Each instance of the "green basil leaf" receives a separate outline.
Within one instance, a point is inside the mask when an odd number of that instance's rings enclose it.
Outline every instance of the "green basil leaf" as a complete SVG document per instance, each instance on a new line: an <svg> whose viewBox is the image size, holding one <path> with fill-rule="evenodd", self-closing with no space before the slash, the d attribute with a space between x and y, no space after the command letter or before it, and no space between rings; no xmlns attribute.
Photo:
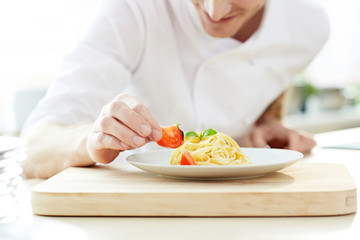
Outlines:
<svg viewBox="0 0 360 240"><path fill-rule="evenodd" d="M186 132L185 135L185 137L191 137L189 138L194 137L199 137L199 136L196 132L192 131L188 132Z"/></svg>
<svg viewBox="0 0 360 240"><path fill-rule="evenodd" d="M213 135L217 134L218 133L214 130L212 129L208 129L206 130L202 133L203 137L202 135L203 138Z"/></svg>
<svg viewBox="0 0 360 240"><path fill-rule="evenodd" d="M200 137L199 135L200 138L200 142L202 140L204 132L200 132Z"/></svg>

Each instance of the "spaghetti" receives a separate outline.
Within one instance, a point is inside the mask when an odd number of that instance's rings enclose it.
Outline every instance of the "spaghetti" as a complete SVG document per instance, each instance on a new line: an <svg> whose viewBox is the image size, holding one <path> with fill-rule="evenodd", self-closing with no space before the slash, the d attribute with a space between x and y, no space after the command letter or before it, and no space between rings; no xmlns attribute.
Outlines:
<svg viewBox="0 0 360 240"><path fill-rule="evenodd" d="M248 159L242 152L239 146L232 138L225 134L217 132L216 134L209 136L203 138L197 137L186 138L184 143L179 147L174 150L171 156L170 164L175 165L180 165L182 156L185 152L189 152L197 165L238 165L249 164L251 163Z"/></svg>

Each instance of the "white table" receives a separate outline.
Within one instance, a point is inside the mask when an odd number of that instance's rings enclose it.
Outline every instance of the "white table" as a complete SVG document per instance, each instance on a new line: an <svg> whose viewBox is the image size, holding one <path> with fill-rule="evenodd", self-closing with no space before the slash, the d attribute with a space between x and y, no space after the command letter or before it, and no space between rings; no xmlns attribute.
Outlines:
<svg viewBox="0 0 360 240"><path fill-rule="evenodd" d="M360 240L360 214L352 214L343 216L321 217L225 217L210 218L188 217L52 217L36 216L31 213L29 188L42 180L25 180L23 211L18 222L28 224L42 224L51 223L50 228L44 227L44 231L51 229L49 235L57 236L61 239L68 238L77 235L79 240L83 233L89 239L109 240L116 239L170 239L174 240L195 239L250 239L254 240L261 239L304 239L329 240L333 239ZM342 163L347 167L357 185L360 186L360 150L348 150L328 149L317 147L312 154L301 161ZM348 130L316 135L320 145L356 139L360 140L360 128ZM69 227L63 223L70 224L78 228ZM358 207L360 200L358 195L357 199Z"/></svg>

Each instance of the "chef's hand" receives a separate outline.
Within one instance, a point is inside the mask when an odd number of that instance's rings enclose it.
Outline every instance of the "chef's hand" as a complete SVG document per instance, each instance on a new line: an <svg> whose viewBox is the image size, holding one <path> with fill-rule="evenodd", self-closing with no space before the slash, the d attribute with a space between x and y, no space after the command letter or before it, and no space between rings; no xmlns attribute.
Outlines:
<svg viewBox="0 0 360 240"><path fill-rule="evenodd" d="M311 136L299 131L285 127L280 121L273 120L269 120L261 123L262 124L256 124L245 134L241 138L238 142L241 147L264 147L281 148L299 151L305 154L310 153L316 144L315 140Z"/></svg>
<svg viewBox="0 0 360 240"><path fill-rule="evenodd" d="M157 121L152 116L149 111L138 98L124 94L126 95L118 95L113 101L103 107L99 117L98 117L93 126L92 130L87 139L87 150L92 160L99 163L109 163L115 159L121 151L138 148L150 141L159 141L162 136L161 128Z"/></svg>

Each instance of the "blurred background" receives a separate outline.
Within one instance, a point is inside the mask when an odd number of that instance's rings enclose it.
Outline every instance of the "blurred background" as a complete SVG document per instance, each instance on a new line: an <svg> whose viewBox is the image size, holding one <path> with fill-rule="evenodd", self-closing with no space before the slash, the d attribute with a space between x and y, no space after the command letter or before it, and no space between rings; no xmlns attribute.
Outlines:
<svg viewBox="0 0 360 240"><path fill-rule="evenodd" d="M70 50L83 30L98 0L0 0L0 124L0 135L17 135L30 111L35 107L39 100L45 93L47 88L56 76L60 68L63 56ZM294 84L287 97L286 114L285 121L287 125L314 133L353 127L360 127L360 29L358 24L360 20L360 0L311 0L318 2L328 12L331 28L330 38L318 56L306 70L294 79Z"/></svg>

